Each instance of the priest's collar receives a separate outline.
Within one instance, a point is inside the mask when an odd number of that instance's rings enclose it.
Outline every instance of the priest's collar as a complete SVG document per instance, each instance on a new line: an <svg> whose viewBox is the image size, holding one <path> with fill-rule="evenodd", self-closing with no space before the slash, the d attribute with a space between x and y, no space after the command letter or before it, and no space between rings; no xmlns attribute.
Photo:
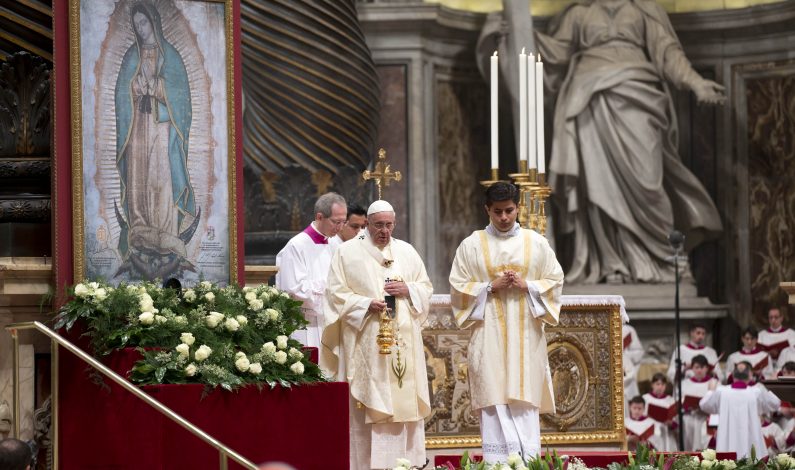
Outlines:
<svg viewBox="0 0 795 470"><path fill-rule="evenodd" d="M500 231L490 223L485 229L487 233L493 236L500 238L504 238L513 237L519 234L521 230L521 226L515 222L513 228L505 232Z"/></svg>
<svg viewBox="0 0 795 470"><path fill-rule="evenodd" d="M703 345L694 344L689 342L685 346L691 349L698 350L705 349L705 345L701 344Z"/></svg>
<svg viewBox="0 0 795 470"><path fill-rule="evenodd" d="M313 221L310 225L305 228L303 232L306 233L315 244L328 244L328 238L317 230Z"/></svg>

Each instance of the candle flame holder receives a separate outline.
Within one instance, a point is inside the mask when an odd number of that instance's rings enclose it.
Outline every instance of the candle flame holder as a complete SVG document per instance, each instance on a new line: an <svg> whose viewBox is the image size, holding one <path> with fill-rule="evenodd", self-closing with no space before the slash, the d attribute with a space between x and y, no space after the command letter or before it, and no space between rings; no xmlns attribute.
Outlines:
<svg viewBox="0 0 795 470"><path fill-rule="evenodd" d="M501 181L499 178L499 169L497 168L491 168L491 175L490 179L480 181L480 183L483 187L487 188L491 186L496 183Z"/></svg>
<svg viewBox="0 0 795 470"><path fill-rule="evenodd" d="M550 187L547 182L545 173L540 173L538 176L538 182L533 194L536 206L536 226L535 228L538 233L545 235L547 226L546 202L552 192Z"/></svg>
<svg viewBox="0 0 795 470"><path fill-rule="evenodd" d="M527 161L522 159L519 163L519 173L508 174L513 180L515 185L519 186L520 196L519 201L518 214L522 227L529 229L535 229L537 219L534 208L534 199L533 194L534 188L538 185L536 181L536 169L527 170Z"/></svg>

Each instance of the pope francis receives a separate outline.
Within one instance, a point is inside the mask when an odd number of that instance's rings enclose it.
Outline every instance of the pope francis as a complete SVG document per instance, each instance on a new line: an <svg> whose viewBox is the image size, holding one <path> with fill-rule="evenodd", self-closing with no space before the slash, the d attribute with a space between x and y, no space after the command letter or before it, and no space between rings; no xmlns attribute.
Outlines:
<svg viewBox="0 0 795 470"><path fill-rule="evenodd" d="M333 256L327 282L327 297L332 317L326 320L338 326L328 328L323 337L325 350L334 350L340 361L336 366L325 363L324 368L338 371L338 379L347 381L350 385L350 469L393 468L398 458L408 459L412 465L422 467L426 462L424 442L424 419L431 412L421 327L428 315L432 286L421 258L412 246L391 236L395 226L395 211L387 201L379 200L370 205L367 214L368 225L365 233L339 246ZM391 317L394 344L386 355L377 342L387 318Z"/></svg>

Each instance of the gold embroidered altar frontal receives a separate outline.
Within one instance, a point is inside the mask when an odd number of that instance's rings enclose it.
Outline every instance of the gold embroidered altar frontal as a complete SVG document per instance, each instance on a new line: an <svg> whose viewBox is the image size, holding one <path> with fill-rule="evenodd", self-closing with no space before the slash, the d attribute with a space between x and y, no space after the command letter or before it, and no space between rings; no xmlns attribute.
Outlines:
<svg viewBox="0 0 795 470"><path fill-rule="evenodd" d="M573 446L599 444L620 446L624 443L622 348L622 315L623 299L617 296L589 299L579 297L575 300L564 297L559 326L545 328L556 407L556 414L541 414L542 446ZM426 420L426 447L431 448L480 447L478 415L471 412L467 370L467 348L470 332L457 327L450 308L449 295L434 295L432 307L423 335L431 391L432 413Z"/></svg>

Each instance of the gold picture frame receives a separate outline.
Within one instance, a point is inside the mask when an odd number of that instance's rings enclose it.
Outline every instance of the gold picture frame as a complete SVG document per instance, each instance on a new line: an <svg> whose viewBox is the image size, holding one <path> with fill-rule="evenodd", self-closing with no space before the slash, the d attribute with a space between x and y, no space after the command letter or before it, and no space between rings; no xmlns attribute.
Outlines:
<svg viewBox="0 0 795 470"><path fill-rule="evenodd" d="M87 239L113 252L113 247L100 244L116 235L111 223L100 226L104 231L91 232L91 237L87 237L87 206L93 210L99 205L106 216L110 210L108 200L96 201L96 194L87 199L86 190L102 193L100 172L113 173L109 167L108 132L101 132L97 125L111 128L98 112L109 112L99 104L109 102L111 75L101 76L98 71L106 49L101 47L96 57L91 56L95 69L89 69L91 82L95 88L86 96L84 71L88 66L83 63L84 54L83 47L86 40L107 46L115 26L119 36L123 17L131 23L131 13L123 11L137 4L145 4L158 13L162 7L171 12L197 8L205 5L207 10L215 12L209 21L216 27L190 29L192 19L185 15L163 15L162 24L158 15L159 40L157 49L163 54L154 60L159 71L170 49L177 51L188 80L188 115L190 137L197 135L201 143L193 146L187 132L171 131L182 139L182 159L170 157L169 162L184 160L182 176L187 182L187 190L182 190L179 197L185 200L184 193L192 193L196 202L192 212L181 207L171 208L183 222L192 215L194 223L183 232L175 234L196 237L184 242L186 256L181 258L179 268L184 274L186 265L195 269L187 275L190 280L204 279L224 283L238 283L238 228L236 160L237 156L236 115L236 77L234 35L233 0L69 0L69 54L71 109L71 158L73 269L75 282L79 282L97 270L87 269L87 261L93 253L87 249ZM94 37L102 28L85 28L81 21L81 9L89 5L109 15L98 19L91 15L91 25L106 20L106 34L101 41ZM86 177L86 135L93 140L94 148L107 149L92 155L95 173L92 178ZM204 162L213 163L206 175L196 167L201 163L191 164L195 149L206 145ZM125 63L119 52L121 46L114 44L115 52L108 54L106 69L121 68ZM175 121L172 114L174 107L167 102L154 104L161 114L167 110L168 120ZM201 195L193 187L196 174L212 182L203 186ZM226 227L221 226L218 231L207 221L212 215L214 220L226 221ZM179 242L169 253L170 259L180 258ZM124 219L115 199L114 206L119 226ZM177 45L167 49L163 44L171 41L170 34L177 38ZM226 184L226 191L214 191L220 180ZM165 25L172 24L181 20L181 28L167 29ZM134 26L129 26L136 42L140 37ZM225 107L225 112L217 112L219 100ZM206 89L194 90L196 82L200 82ZM217 116L223 116L226 122L216 123ZM195 122L201 122L202 128L194 131ZM178 206L177 196L174 196L172 206ZM208 207L199 206L199 200L206 202ZM160 272L167 272L168 265L163 265ZM167 244L157 245L164 252ZM219 51L223 51L223 59L218 59ZM168 186L172 189L177 183L170 182ZM217 42L221 37L223 41L222 48ZM191 50L191 54L183 55L184 50ZM118 180L123 179L117 167ZM194 97L199 97L199 104L195 104ZM163 78L164 91L168 85ZM87 124L95 124L89 130ZM156 255L147 259L158 259ZM117 165L120 158L116 153ZM177 171L171 168L172 175ZM100 276L111 282L106 276Z"/></svg>
<svg viewBox="0 0 795 470"><path fill-rule="evenodd" d="M569 305L564 302L559 326L545 328L558 412L554 416L542 415L542 428L541 439L543 447L566 447L606 445L624 448L625 442L624 415L623 405L622 328L621 307L615 304L599 305ZM466 379L459 376L467 375L460 370L465 367L459 358L466 355L456 351L468 342L468 331L450 329L451 322L446 317L448 307L436 305L432 309L429 327L423 332L430 370L434 376L442 375L433 370L441 370L441 363L459 375L453 380L449 376L442 381L431 380L432 398L437 409L447 410L447 418L460 419L464 413L456 413L457 408L467 410L466 392L445 390L455 381L454 387L466 387ZM463 448L481 447L480 435L470 433L475 429L470 424L460 426L471 432L457 432L454 423L447 422L444 427L454 430L450 434L426 428L426 447L430 449ZM596 416L597 410L607 418ZM429 424L434 426L432 413ZM574 377L570 371L577 371Z"/></svg>

